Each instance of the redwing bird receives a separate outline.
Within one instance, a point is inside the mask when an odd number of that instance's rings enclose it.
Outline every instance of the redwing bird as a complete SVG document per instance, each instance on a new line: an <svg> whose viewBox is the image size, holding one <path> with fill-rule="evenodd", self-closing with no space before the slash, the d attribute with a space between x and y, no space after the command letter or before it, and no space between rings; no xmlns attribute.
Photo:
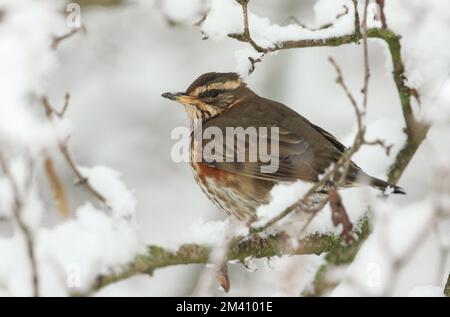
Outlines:
<svg viewBox="0 0 450 317"><path fill-rule="evenodd" d="M338 161L346 149L334 136L311 122L285 105L259 96L249 89L237 73L220 73L210 72L202 75L191 84L184 93L163 93L163 97L176 101L184 105L191 122L191 164L196 181L209 198L219 209L249 224L256 220L256 210L259 206L270 203L271 198L270 192L275 184L294 182L299 180L313 183L334 163ZM236 144L240 143L234 141L230 152L230 146L225 143L222 151L217 151L222 160L212 160L205 157L198 159L196 147L202 151L207 143L204 139L196 143L197 138L194 134L196 120L202 123L199 134L209 128L220 129L225 135L227 128L255 128L259 143L274 144L270 133L259 134L260 128L270 129L274 127L279 128L276 142L278 146L278 168L272 173L263 172L262 167L268 165L257 157L256 161L244 160L246 161L236 161ZM346 177L344 187L368 185L384 191L389 186L394 193L405 194L402 188L370 176L361 170L355 163L351 162ZM248 151L253 141L245 137L244 148ZM230 154L233 160L227 159Z"/></svg>

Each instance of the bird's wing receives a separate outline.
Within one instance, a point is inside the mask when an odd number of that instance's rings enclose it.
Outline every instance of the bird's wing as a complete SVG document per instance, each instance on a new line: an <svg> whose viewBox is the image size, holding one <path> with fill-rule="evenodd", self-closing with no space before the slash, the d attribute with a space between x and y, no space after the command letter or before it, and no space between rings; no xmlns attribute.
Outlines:
<svg viewBox="0 0 450 317"><path fill-rule="evenodd" d="M209 128L220 130L223 136L223 140L217 140L215 136L208 139L203 139L203 156L202 161L210 166L229 172L260 179L276 181L290 181L303 180L312 182L317 181L319 175L323 173L328 166L339 158L341 152L329 138L340 144L331 134L313 125L307 120L292 110L281 104L256 96L250 100L246 100L235 106L220 116L211 119L204 124L202 131L204 132ZM240 127L246 130L244 134L234 134L232 143L226 128L234 128ZM266 128L267 134L258 133L260 128ZM256 152L256 156L251 157L247 154ZM245 151L244 161L242 159L242 151ZM274 150L278 144L278 152Z"/></svg>
<svg viewBox="0 0 450 317"><path fill-rule="evenodd" d="M335 137L327 131L318 126L313 124L309 121L307 120L308 123L317 131L321 134L337 148L340 152L344 153L347 149L347 147L337 140L336 137Z"/></svg>

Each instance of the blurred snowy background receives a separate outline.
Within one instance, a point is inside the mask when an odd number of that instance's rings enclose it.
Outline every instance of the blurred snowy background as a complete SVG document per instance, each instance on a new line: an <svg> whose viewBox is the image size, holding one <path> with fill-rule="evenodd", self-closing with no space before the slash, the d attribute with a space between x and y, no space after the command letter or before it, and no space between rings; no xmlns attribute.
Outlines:
<svg viewBox="0 0 450 317"><path fill-rule="evenodd" d="M194 181L188 163L174 163L171 158L171 130L179 126L187 126L188 120L182 108L160 97L161 92L183 90L200 74L211 71L244 71L249 45L211 33L214 29L229 28L226 15L230 0L95 1L103 5L81 5L81 22L86 29L59 43L56 50L50 49L52 38L69 32L65 1L0 0L0 147L19 183L25 181L24 152L36 158L45 150L51 153L67 194L71 221L58 214L40 160L30 200L22 211L25 221L34 229L41 295L67 295L70 282L66 275L75 274L75 283L85 288L98 273L127 262L148 243L172 247L184 242L210 242L225 218L206 198ZM393 252L400 252L428 222L438 200L447 214L436 223L436 230L425 233L392 288L392 295L441 295L450 267L448 256L450 227L448 183L450 152L450 1L386 0L386 13L389 27L402 36L403 53L409 82L422 95L422 106L415 105L417 114L436 122L399 182L409 195L381 201L370 188L343 191L343 198L352 220L357 222L369 200L374 206L374 234L366 241L355 261L344 274L351 275L375 295L388 282L390 269L379 239L387 235L392 242ZM359 97L363 76L362 46L352 44L335 48L310 48L289 50L265 57L246 82L259 95L285 103L347 144L351 144L356 125L354 114L342 89L335 82L336 75L327 58L331 55L337 60L352 91ZM401 106L391 74L390 57L383 42L370 40L371 77L367 120L369 137L377 137L395 145L389 158L380 147L366 147L355 156L356 162L372 175L386 179L387 169L404 140ZM240 296L300 295L310 282L324 257L310 255L252 261L250 270L239 264L230 265L231 295ZM0 179L0 271L0 296L31 295L31 274L22 234L7 220L11 215L11 189L4 175ZM152 277L141 275L109 286L97 293L101 296L174 296L191 294L204 265L190 265L159 269ZM292 16L309 25L319 25L333 19L348 1L322 0L251 0L250 11L279 25ZM70 133L69 147L78 164L88 167L105 166L119 172L120 176L106 168L83 169L84 173L99 183L97 189L114 201L113 216L109 217L87 202L92 199L81 188L73 185L73 174L58 154L54 130L59 140ZM47 123L38 98L46 94L54 108L62 107L65 92L71 93L70 104L64 119L55 126ZM209 21L210 40L202 40L201 28L192 26L213 2L216 7L215 15L225 15L221 22ZM313 223L313 229L325 231L334 230L327 209ZM349 283L342 283L331 295L363 295ZM446 200L434 191L439 177L443 178ZM215 295L225 295L221 290L213 290Z"/></svg>

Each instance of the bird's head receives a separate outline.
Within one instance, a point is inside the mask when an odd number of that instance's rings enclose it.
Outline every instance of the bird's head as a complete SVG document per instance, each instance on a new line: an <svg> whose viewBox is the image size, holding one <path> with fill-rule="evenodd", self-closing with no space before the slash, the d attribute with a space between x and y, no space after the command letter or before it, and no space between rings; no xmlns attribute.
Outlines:
<svg viewBox="0 0 450 317"><path fill-rule="evenodd" d="M237 73L218 73L213 72L206 73L197 78L184 92L173 93L169 92L162 94L162 97L179 102L184 105L189 117L191 121L196 120L200 120L205 121L219 115L227 110L251 92Z"/></svg>

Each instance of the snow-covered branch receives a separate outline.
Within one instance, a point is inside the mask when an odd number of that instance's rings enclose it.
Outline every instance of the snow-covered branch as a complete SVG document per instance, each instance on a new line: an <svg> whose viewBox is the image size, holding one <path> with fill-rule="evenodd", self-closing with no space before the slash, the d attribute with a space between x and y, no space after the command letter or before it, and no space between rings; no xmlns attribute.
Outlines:
<svg viewBox="0 0 450 317"><path fill-rule="evenodd" d="M339 237L329 234L313 234L297 240L293 239L291 235L285 232L279 232L275 234L267 234L262 237L256 234L241 238L234 238L230 243L226 257L228 261L236 261L244 263L247 259L256 258L270 258L275 256L290 255L297 255L330 253L330 257L335 262L346 262L352 259L369 233L369 229L367 219L360 224L359 228L355 232L356 240L347 244ZM207 264L213 249L211 246L195 244L184 244L175 250L153 245L147 246L147 253L137 256L135 260L128 265L122 270L116 273L100 276L96 279L97 281L92 287L92 292L110 284L139 274L152 274L157 269L175 265L198 264Z"/></svg>
<svg viewBox="0 0 450 317"><path fill-rule="evenodd" d="M402 107L406 128L407 140L404 146L397 155L396 159L389 169L389 181L395 184L399 180L403 172L414 155L420 145L426 137L430 124L418 121L413 114L411 103L412 98L419 98L417 90L408 86L405 71L404 63L402 59L400 36L391 30L387 28L383 7L381 7L383 27L367 28L367 38L382 40L388 45L391 57L393 68L392 75L397 88ZM242 33L230 33L228 36L237 40L248 43L259 53L265 54L282 50L313 47L338 46L354 43L358 43L363 39L363 35L359 21L357 0L353 0L354 6L355 27L353 33L337 36L321 37L322 33L312 34L312 38L304 38L297 40L292 39L272 41L270 45L265 47L258 44L251 36L251 29L249 25L249 15L248 8L249 0L236 0L242 7L244 25ZM253 57L251 63L253 69L255 63Z"/></svg>

